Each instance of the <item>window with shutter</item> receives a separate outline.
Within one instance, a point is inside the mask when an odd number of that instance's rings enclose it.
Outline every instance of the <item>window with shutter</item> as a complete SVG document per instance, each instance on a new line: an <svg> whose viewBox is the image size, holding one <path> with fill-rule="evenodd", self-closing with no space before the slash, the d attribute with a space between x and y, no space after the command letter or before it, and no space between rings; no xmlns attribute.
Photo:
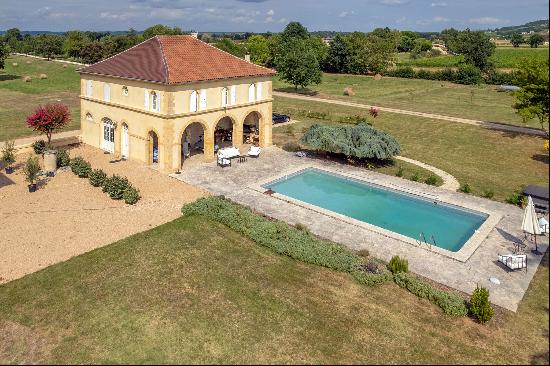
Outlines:
<svg viewBox="0 0 550 366"><path fill-rule="evenodd" d="M226 107L228 104L228 89L224 87L223 87L221 91L221 105L222 107Z"/></svg>
<svg viewBox="0 0 550 366"><path fill-rule="evenodd" d="M248 101L250 102L254 102L255 100L255 86L254 84L250 84L249 86L248 97Z"/></svg>
<svg viewBox="0 0 550 366"><path fill-rule="evenodd" d="M105 83L104 86L104 101L110 101L110 85L107 83Z"/></svg>
<svg viewBox="0 0 550 366"><path fill-rule="evenodd" d="M93 93L93 84L92 80L87 80L86 83L86 96L88 97L92 97Z"/></svg>
<svg viewBox="0 0 550 366"><path fill-rule="evenodd" d="M151 92L151 107L152 111L157 111L158 109L158 97L155 91Z"/></svg>
<svg viewBox="0 0 550 366"><path fill-rule="evenodd" d="M196 91L192 91L190 97L189 103L190 107L190 112L196 112L197 110L197 93Z"/></svg>
<svg viewBox="0 0 550 366"><path fill-rule="evenodd" d="M206 90L201 90L200 93L200 110L205 110L207 107Z"/></svg>
<svg viewBox="0 0 550 366"><path fill-rule="evenodd" d="M155 110L160 113L161 109L161 94L160 91L157 95L157 106Z"/></svg>
<svg viewBox="0 0 550 366"><path fill-rule="evenodd" d="M257 88L256 92L257 96L257 100L262 100L263 96L263 92L262 89L263 85L262 82L258 82L257 84Z"/></svg>
<svg viewBox="0 0 550 366"><path fill-rule="evenodd" d="M149 94L148 90L145 90L144 93L144 106L145 110L149 110Z"/></svg>
<svg viewBox="0 0 550 366"><path fill-rule="evenodd" d="M231 105L236 105L236 86L231 86Z"/></svg>

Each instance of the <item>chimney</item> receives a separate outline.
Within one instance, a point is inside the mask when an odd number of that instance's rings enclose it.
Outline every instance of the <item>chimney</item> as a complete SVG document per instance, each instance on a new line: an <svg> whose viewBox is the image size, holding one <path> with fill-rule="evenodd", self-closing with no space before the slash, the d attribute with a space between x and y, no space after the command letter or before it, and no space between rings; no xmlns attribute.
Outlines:
<svg viewBox="0 0 550 366"><path fill-rule="evenodd" d="M198 32L191 32L190 35L195 38L198 38Z"/></svg>
<svg viewBox="0 0 550 366"><path fill-rule="evenodd" d="M244 57L245 61L250 62L250 54L246 54Z"/></svg>

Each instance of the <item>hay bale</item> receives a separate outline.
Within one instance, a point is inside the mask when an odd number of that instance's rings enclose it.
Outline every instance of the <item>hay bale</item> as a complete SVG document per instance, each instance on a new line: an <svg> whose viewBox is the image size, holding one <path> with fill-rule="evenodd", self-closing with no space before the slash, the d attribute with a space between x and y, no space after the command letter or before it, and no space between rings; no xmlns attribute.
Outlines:
<svg viewBox="0 0 550 366"><path fill-rule="evenodd" d="M12 66L17 67L18 65L18 63L17 62L13 62L12 65Z"/></svg>
<svg viewBox="0 0 550 366"><path fill-rule="evenodd" d="M32 63L29 59L28 61L27 59L26 64L31 64Z"/></svg>
<svg viewBox="0 0 550 366"><path fill-rule="evenodd" d="M343 94L347 96L354 96L355 94L355 93L352 88L352 87L349 86L344 89Z"/></svg>
<svg viewBox="0 0 550 366"><path fill-rule="evenodd" d="M25 76L23 79L24 82L29 82L33 79L29 76Z"/></svg>
<svg viewBox="0 0 550 366"><path fill-rule="evenodd" d="M47 79L47 75L45 74L40 74L39 78L40 76L40 79Z"/></svg>
<svg viewBox="0 0 550 366"><path fill-rule="evenodd" d="M67 68L69 66L67 64L63 64L62 66L63 68Z"/></svg>
<svg viewBox="0 0 550 366"><path fill-rule="evenodd" d="M382 79L382 75L378 73L374 76L374 80L380 80Z"/></svg>

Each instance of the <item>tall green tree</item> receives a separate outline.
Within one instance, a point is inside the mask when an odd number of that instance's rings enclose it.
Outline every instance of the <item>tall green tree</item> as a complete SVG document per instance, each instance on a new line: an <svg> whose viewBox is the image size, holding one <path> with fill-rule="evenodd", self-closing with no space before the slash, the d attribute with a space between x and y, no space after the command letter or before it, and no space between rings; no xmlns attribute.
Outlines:
<svg viewBox="0 0 550 366"><path fill-rule="evenodd" d="M254 35L247 39L246 44L246 48L250 56L252 62L256 64L265 65L268 60L270 55L269 50L268 41L263 36L259 35Z"/></svg>
<svg viewBox="0 0 550 366"><path fill-rule="evenodd" d="M85 44L86 44L90 41L83 32L79 31L68 31L65 35L63 43L63 52L67 57L76 58L80 58L80 53Z"/></svg>
<svg viewBox="0 0 550 366"><path fill-rule="evenodd" d="M388 67L394 63L396 58L396 41L394 37L384 37L371 33L367 35L366 50L366 59L368 72L369 71L377 73L385 71Z"/></svg>
<svg viewBox="0 0 550 366"><path fill-rule="evenodd" d="M518 47L523 43L524 43L524 39L522 35L519 33L514 33L511 38L510 41L513 46L513 47L517 48Z"/></svg>
<svg viewBox="0 0 550 366"><path fill-rule="evenodd" d="M7 58L8 54L8 47L6 43L2 41L0 41L0 69L3 69L4 67L5 59Z"/></svg>
<svg viewBox="0 0 550 366"><path fill-rule="evenodd" d="M226 37L218 41L214 44L217 48L229 53L235 56L243 58L245 56L246 52L246 47L241 43L237 43L233 41L230 38Z"/></svg>
<svg viewBox="0 0 550 366"><path fill-rule="evenodd" d="M143 35L143 37L145 40L153 37L159 35L179 35L183 34L183 33L182 29L178 27L174 27L166 26L161 24L157 24L157 25L152 26L144 30Z"/></svg>
<svg viewBox="0 0 550 366"><path fill-rule="evenodd" d="M536 118L548 137L549 106L550 102L549 97L549 64L548 59L544 62L532 59L525 59L520 63L520 67L517 71L514 82L521 88L515 94L516 101L513 107L525 122Z"/></svg>
<svg viewBox="0 0 550 366"><path fill-rule="evenodd" d="M19 51L19 43L23 40L23 36L18 28L11 28L6 31L4 35L4 39L5 43L10 49L13 52Z"/></svg>
<svg viewBox="0 0 550 366"><path fill-rule="evenodd" d="M88 43L84 45L79 55L83 62L90 64L92 64L100 61L106 57L106 48L103 42L98 41L94 41Z"/></svg>
<svg viewBox="0 0 550 366"><path fill-rule="evenodd" d="M57 55L61 55L63 52L63 37L59 35L47 34L43 34L36 37L36 41L35 50L38 54L48 59L48 60L52 58Z"/></svg>
<svg viewBox="0 0 550 366"><path fill-rule="evenodd" d="M339 34L334 37L332 42L329 47L328 54L326 59L325 66L326 71L337 73L341 73L344 72L346 66L348 51L345 38Z"/></svg>
<svg viewBox="0 0 550 366"><path fill-rule="evenodd" d="M298 38L303 39L308 39L309 37L309 33L307 29L301 23L297 22L290 22L285 28L283 32L281 34L282 41L285 42L289 40Z"/></svg>
<svg viewBox="0 0 550 366"><path fill-rule="evenodd" d="M537 47L544 43L544 38L541 34L537 33L534 33L529 37L529 41L530 47L535 48L539 48Z"/></svg>
<svg viewBox="0 0 550 366"><path fill-rule="evenodd" d="M298 38L294 38L281 43L278 54L276 58L276 65L277 71L281 79L286 81L294 86L296 91L299 86L305 88L311 84L319 84L321 81L322 74L315 50L312 48L307 39Z"/></svg>
<svg viewBox="0 0 550 366"><path fill-rule="evenodd" d="M496 46L483 31L472 31L469 29L459 32L454 41L455 43L456 51L464 56L465 61L477 67L482 71L488 71L492 68L492 64L490 58L494 52Z"/></svg>

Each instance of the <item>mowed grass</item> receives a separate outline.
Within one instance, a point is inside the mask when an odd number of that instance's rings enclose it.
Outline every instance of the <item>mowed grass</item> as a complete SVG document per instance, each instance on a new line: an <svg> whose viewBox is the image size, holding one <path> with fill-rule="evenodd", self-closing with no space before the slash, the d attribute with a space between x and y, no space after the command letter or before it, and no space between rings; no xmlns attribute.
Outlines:
<svg viewBox="0 0 550 366"><path fill-rule="evenodd" d="M494 191L494 199L504 201L515 189L524 184L548 185L549 179L548 153L544 149L544 139L538 137L501 132L464 124L382 112L374 119L368 115L368 110L315 102L305 101L281 97L276 97L273 106L275 112L288 114L301 122L287 126L275 127L273 131L273 142L281 146L290 141L298 141L306 129L313 123L336 123L342 116L353 115L366 117L374 126L395 136L401 145L402 151L401 155L435 166L453 175L462 183L468 183L472 188L474 194L480 195L488 191ZM310 112L325 113L329 121L306 117ZM287 132L291 125L291 133Z"/></svg>
<svg viewBox="0 0 550 366"><path fill-rule="evenodd" d="M546 62L549 58L549 47L537 48L529 48L497 47L491 58L496 68L511 69L518 68L524 58L533 59ZM463 56L444 55L433 57L425 57L414 59L410 58L410 53L400 53L398 56L398 66L431 67L457 67L463 60Z"/></svg>
<svg viewBox="0 0 550 366"><path fill-rule="evenodd" d="M460 85L446 82L416 79L407 79L387 77L377 80L369 76L333 74L323 74L322 84L310 86L307 90L299 89L299 92L316 93L318 97L341 100L428 113L433 113L464 118L487 121L507 123L517 125L525 125L512 107L514 100L512 93L498 92L495 86L484 85L476 86ZM294 92L294 87L274 77L273 86L274 90ZM352 97L343 95L343 89L351 86L356 95ZM538 126L535 120L528 125Z"/></svg>
<svg viewBox="0 0 550 366"><path fill-rule="evenodd" d="M545 363L548 355L548 261L540 267L517 313L497 311L497 317L489 324L483 327L470 319L445 316L437 307L391 284L369 288L355 283L349 275L298 262L261 247L219 224L200 217L183 217L174 221L72 259L10 283L0 286L0 363L338 363Z"/></svg>
<svg viewBox="0 0 550 366"><path fill-rule="evenodd" d="M29 136L37 134L26 126L26 118L39 104L56 103L62 103L68 105L71 110L72 121L65 130L79 129L80 125L79 76L76 70L78 66L72 65L65 65L57 62L40 60L32 58L16 56L9 56L5 62L5 69L0 72L0 141ZM27 75L33 79L28 83L22 79ZM46 74L48 79L40 79L40 74ZM12 65L17 62L17 66Z"/></svg>

